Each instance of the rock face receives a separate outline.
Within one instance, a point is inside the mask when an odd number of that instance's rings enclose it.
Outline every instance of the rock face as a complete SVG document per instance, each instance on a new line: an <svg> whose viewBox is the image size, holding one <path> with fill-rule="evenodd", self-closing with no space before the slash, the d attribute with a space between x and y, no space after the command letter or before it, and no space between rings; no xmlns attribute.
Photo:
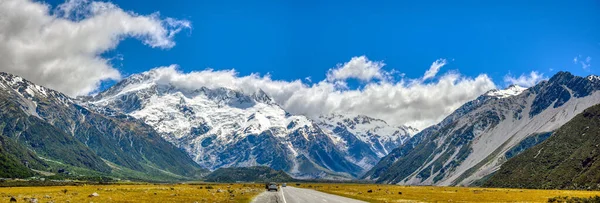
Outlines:
<svg viewBox="0 0 600 203"><path fill-rule="evenodd" d="M304 116L290 114L284 110L262 91L247 93L222 87L214 88L193 88L179 87L161 80L156 72L149 71L141 74L133 75L94 97L87 99L87 105L107 115L123 113L139 119L151 126L166 140L185 150L201 166L213 170L224 167L268 166L276 170L283 170L297 178L348 178L360 176L373 161L368 159L366 165L348 150L354 142L349 139L362 140L325 131L316 123ZM368 146L360 152L375 157L382 156L388 149L398 145L406 137L399 128L398 133L391 139L383 138L367 145L381 144L380 148Z"/></svg>
<svg viewBox="0 0 600 203"><path fill-rule="evenodd" d="M423 185L469 185L482 178L498 170L507 159L544 140L548 135L590 106L600 103L600 81L591 75L585 78L575 76L567 72L559 72L548 81L544 81L535 86L525 90L513 87L506 90L497 91L491 91L464 105L437 125L427 128L410 139L402 146L394 150L380 161L374 168L367 172L364 178L374 180L381 183L393 183Z"/></svg>
<svg viewBox="0 0 600 203"><path fill-rule="evenodd" d="M20 77L5 73L0 73L0 135L26 148L32 153L44 159L93 170L108 174L115 170L128 169L151 175L165 175L173 177L193 177L201 168L183 151L165 141L149 126L131 117L121 114L114 114L107 116L95 112L79 104L76 100L56 91L34 84ZM32 169L43 167L34 160L27 163Z"/></svg>
<svg viewBox="0 0 600 203"><path fill-rule="evenodd" d="M556 130L554 134L544 142L529 149L504 163L499 170L492 175L483 186L492 187L535 188L544 189L591 189L596 190L600 188L600 167L598 145L600 142L600 105L596 105L587 109L578 115L566 124Z"/></svg>

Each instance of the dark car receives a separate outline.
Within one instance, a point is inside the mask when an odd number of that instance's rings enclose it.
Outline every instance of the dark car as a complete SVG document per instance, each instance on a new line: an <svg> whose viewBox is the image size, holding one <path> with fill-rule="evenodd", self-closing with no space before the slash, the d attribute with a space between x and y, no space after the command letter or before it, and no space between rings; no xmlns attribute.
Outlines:
<svg viewBox="0 0 600 203"><path fill-rule="evenodd" d="M273 191L278 191L278 186L275 182L271 182L266 184L266 189L269 191L275 190Z"/></svg>

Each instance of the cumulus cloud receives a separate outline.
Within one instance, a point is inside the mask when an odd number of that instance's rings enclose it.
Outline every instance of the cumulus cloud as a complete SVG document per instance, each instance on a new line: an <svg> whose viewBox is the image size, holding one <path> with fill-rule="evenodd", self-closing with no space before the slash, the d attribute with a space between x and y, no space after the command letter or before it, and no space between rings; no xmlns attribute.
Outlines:
<svg viewBox="0 0 600 203"><path fill-rule="evenodd" d="M446 59L439 59L435 61L434 61L430 67L425 73L423 77L423 80L427 80L427 79L435 77L439 71L439 69L445 65L446 65L447 62Z"/></svg>
<svg viewBox="0 0 600 203"><path fill-rule="evenodd" d="M549 79L542 74L541 74L536 71L531 71L528 76L524 74L520 75L517 79L509 74L504 77L504 81L509 84L515 84L524 87L530 87L535 85L541 81Z"/></svg>
<svg viewBox="0 0 600 203"><path fill-rule="evenodd" d="M183 29L188 29L192 26L188 21L169 18L163 18L157 13L142 15L126 11L111 3L82 0L70 0L53 8L46 4L30 0L0 0L0 71L16 74L24 77L34 82L63 92L71 96L84 95L96 90L102 81L120 79L121 75L119 71L110 65L110 59L103 58L101 54L116 47L121 40L128 37L136 38L146 45L155 48L172 48L175 44L173 37Z"/></svg>
<svg viewBox="0 0 600 203"><path fill-rule="evenodd" d="M438 122L463 104L496 87L492 81L487 75L483 74L473 78L463 76L455 72L443 75L435 82L426 83L420 80L410 79L402 79L398 81L389 80L367 83L364 88L354 90L341 88L328 79L312 84L305 83L300 80L289 81L273 80L268 75L264 76L257 74L241 76L234 70L207 70L184 73L178 70L176 65L157 68L147 72L156 75L159 83L168 83L183 88L196 89L204 86L209 88L224 87L240 90L247 93L253 93L261 89L267 93L286 110L294 114L302 114L313 118L322 114L335 113L342 113L361 114L384 119L392 124L399 125L405 124L422 129L430 125ZM370 61L364 58L365 64L384 64L380 62ZM340 69L340 65L331 69L328 73ZM358 59L355 57L350 61Z"/></svg>
<svg viewBox="0 0 600 203"><path fill-rule="evenodd" d="M383 79L388 73L381 69L385 64L379 61L371 61L365 56L360 56L358 57L353 57L350 61L343 64L338 64L336 68L330 69L327 74L327 81L345 80L351 78L356 79L363 81L370 81L373 79Z"/></svg>

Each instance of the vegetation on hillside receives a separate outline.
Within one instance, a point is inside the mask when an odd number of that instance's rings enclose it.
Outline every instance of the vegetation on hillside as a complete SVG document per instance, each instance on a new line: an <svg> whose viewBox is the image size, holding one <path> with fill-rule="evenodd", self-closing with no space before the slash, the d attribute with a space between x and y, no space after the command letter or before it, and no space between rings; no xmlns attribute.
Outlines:
<svg viewBox="0 0 600 203"><path fill-rule="evenodd" d="M280 170L278 171L265 166L255 166L253 167L245 167L223 168L218 169L211 173L206 176L205 180L209 182L287 182L295 180L283 171Z"/></svg>
<svg viewBox="0 0 600 203"><path fill-rule="evenodd" d="M600 189L600 152L599 148L600 142L600 104L587 109L557 130L544 142L526 150L513 158L508 160L484 185L490 187L537 188L546 189Z"/></svg>
<svg viewBox="0 0 600 203"><path fill-rule="evenodd" d="M142 180L147 181L173 181L194 180L209 172L192 160L187 153L165 140L151 127L136 119L120 114L100 114L78 104L64 94L48 89L39 90L33 87L33 83L5 73L0 73L0 76L9 81L20 81L15 83L0 81L3 87L9 87L7 91L0 91L0 170L0 178L26 178L34 176L52 176L62 170L70 173L59 174L55 177L78 180L89 178Z"/></svg>
<svg viewBox="0 0 600 203"><path fill-rule="evenodd" d="M0 108L0 135L2 135L6 143L12 143L12 148L16 149L22 149L17 151L11 150L6 150L7 154L9 151L12 157L23 156L18 154L32 154L29 158L23 157L17 160L22 163L28 161L31 167L35 169L45 169L39 167L45 165L30 152L25 152L27 148L35 152L36 155L50 158L59 162L75 166L89 168L97 171L106 172L110 171L110 167L103 162L102 159L95 154L87 147L72 136L68 135L62 131L47 123L37 117L27 115L19 108L17 103L10 101L6 98L0 95L0 100L3 104ZM12 177L9 173L1 177Z"/></svg>

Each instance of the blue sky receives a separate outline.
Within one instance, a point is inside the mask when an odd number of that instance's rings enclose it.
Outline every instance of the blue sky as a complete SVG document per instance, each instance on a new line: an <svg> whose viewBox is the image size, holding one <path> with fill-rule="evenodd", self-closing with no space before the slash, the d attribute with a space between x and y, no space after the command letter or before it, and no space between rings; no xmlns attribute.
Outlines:
<svg viewBox="0 0 600 203"><path fill-rule="evenodd" d="M108 57L120 53L125 60L114 63L125 75L144 71L154 67L178 63L181 70L188 72L209 67L217 70L234 68L242 75L253 73L270 73L272 78L288 80L310 77L315 81L324 80L327 70L356 56L366 55L369 59L386 63L385 69L395 69L411 78L419 77L437 58L445 58L450 61L441 71L457 70L466 76L475 76L480 73L486 73L498 84L504 85L503 78L508 73L515 75L537 71L549 76L560 70L566 70L578 75L599 74L594 62L600 59L600 1L497 1L493 2L473 1L448 2L444 1L246 1L149 0L142 3L136 1L116 0L112 2L127 11L132 11L144 15L159 11L161 15L192 21L192 30L184 31L175 38L177 45L170 49L151 49L134 39L127 39L114 50L103 54ZM584 70L580 64L573 64L573 58L579 56L592 58L590 70ZM54 5L63 1L49 2Z"/></svg>

